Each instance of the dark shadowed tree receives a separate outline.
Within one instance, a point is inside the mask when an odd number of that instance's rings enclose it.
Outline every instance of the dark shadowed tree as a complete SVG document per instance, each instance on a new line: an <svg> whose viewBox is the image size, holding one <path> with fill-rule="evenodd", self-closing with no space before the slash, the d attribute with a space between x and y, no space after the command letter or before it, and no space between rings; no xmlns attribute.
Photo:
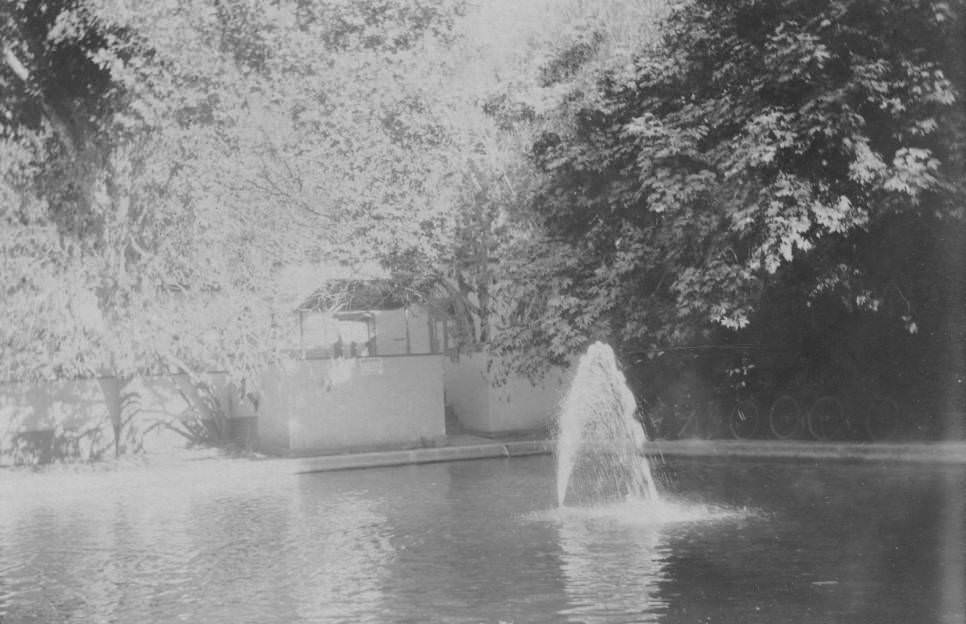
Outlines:
<svg viewBox="0 0 966 624"><path fill-rule="evenodd" d="M911 343L891 371L894 376L932 354L938 363L930 372L962 364L964 274L957 249L963 239L964 87L964 6L963 2L739 0L716 2L698 0L678 5L665 23L664 43L597 74L597 87L563 110L570 127L542 135L532 150L547 177L533 204L545 234L522 255L516 282L527 286L506 336L509 348L524 348L537 359L564 359L596 336L607 337L627 355L698 343L771 343L797 351L818 337L864 336L869 341ZM865 350L865 364L875 360L875 350Z"/></svg>

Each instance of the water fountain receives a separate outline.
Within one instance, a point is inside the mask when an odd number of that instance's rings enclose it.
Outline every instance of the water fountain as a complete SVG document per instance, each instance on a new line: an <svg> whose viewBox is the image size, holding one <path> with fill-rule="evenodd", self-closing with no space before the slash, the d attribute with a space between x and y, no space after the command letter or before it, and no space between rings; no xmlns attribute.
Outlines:
<svg viewBox="0 0 966 624"><path fill-rule="evenodd" d="M558 420L556 455L557 461L557 499L559 505L570 504L585 506L625 500L657 500L658 495L643 448L646 438L643 428L635 418L636 402L618 366L612 349L604 343L595 342L580 359L572 384L562 403Z"/></svg>

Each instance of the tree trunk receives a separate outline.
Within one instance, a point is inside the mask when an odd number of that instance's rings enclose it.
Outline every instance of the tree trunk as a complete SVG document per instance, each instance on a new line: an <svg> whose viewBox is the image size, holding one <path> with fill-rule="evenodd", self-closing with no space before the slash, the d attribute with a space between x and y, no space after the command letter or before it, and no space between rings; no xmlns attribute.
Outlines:
<svg viewBox="0 0 966 624"><path fill-rule="evenodd" d="M39 94L39 103L45 115L72 161L77 162L79 150L78 141L71 129L67 120L55 110L53 106L45 100L43 95L32 79L29 71L23 64L9 46L5 46L3 50L4 61L18 78Z"/></svg>
<svg viewBox="0 0 966 624"><path fill-rule="evenodd" d="M98 382L103 394L114 434L114 444L115 458L120 457L121 447L121 438L123 426L121 396L121 385L120 380L116 377L106 377L98 378Z"/></svg>

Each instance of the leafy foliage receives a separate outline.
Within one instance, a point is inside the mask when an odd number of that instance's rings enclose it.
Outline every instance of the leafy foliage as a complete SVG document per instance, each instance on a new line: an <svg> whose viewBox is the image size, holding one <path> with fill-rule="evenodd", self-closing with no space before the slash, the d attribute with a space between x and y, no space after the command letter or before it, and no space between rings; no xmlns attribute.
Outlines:
<svg viewBox="0 0 966 624"><path fill-rule="evenodd" d="M433 260L441 226L439 177L445 158L439 124L427 106L427 94L441 91L434 69L438 55L429 55L459 15L459 2L380 3L288 2L263 10L247 2L143 3L106 0L66 0L52 3L17 2L3 7L5 57L2 106L2 250L5 325L0 334L4 378L72 376L109 372L123 376L155 370L219 368L243 375L281 355L289 316L304 296L318 289L327 275L293 269L336 263L358 265L405 253Z"/></svg>
<svg viewBox="0 0 966 624"><path fill-rule="evenodd" d="M533 154L546 176L533 205L546 235L537 248L527 250L516 280L528 286L518 316L510 319L506 347L561 360L597 336L621 345L624 353L654 353L674 345L751 339L785 341L814 310L845 310L852 328L863 313L888 312L899 332L940 331L951 295L962 287L935 277L946 269L936 257L924 264L912 256L890 259L888 273L881 270L884 255L932 245L941 231L962 231L964 130L962 47L965 9L962 2L741 0L723 2L698 0L676 6L665 24L663 43L596 74L597 88L560 110L568 122L534 142ZM926 282L943 292L942 303L917 296Z"/></svg>
<svg viewBox="0 0 966 624"><path fill-rule="evenodd" d="M325 279L321 264L381 265L399 276L407 299L442 293L441 307L459 319L463 344L503 356L528 373L566 361L592 339L608 339L628 357L693 343L781 344L801 354L822 335L824 344L889 343L895 351L865 349L864 359L918 362L956 368L947 344L958 344L964 330L962 273L946 270L961 265L964 147L964 2L841 0L693 0L689 2L499 2L478 6L458 0L215 1L21 0L0 6L4 58L0 70L0 303L0 375L6 378L73 376L109 371L123 378L150 370L219 368L246 375L283 354L288 314Z"/></svg>

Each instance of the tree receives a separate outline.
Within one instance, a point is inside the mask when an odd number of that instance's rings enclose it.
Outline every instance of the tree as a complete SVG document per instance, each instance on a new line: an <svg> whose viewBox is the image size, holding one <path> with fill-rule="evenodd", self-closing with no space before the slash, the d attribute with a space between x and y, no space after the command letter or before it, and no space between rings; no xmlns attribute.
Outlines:
<svg viewBox="0 0 966 624"><path fill-rule="evenodd" d="M437 231L446 219L436 202L445 155L435 119L425 111L425 93L439 90L433 47L445 44L450 22L459 14L459 3L285 3L254 8L245 2L153 3L80 0L3 5L4 66L2 108L2 238L0 361L5 379L44 379L110 375L124 383L143 373L220 370L251 379L265 366L286 355L289 319L304 297L322 287L327 263L361 264L406 253L434 258Z"/></svg>
<svg viewBox="0 0 966 624"><path fill-rule="evenodd" d="M436 286L443 303L457 322L460 349L485 351L497 364L498 375L508 373L521 350L512 337L526 338L525 333L515 332L505 321L508 313L514 315L521 296L530 295L520 285L521 252L533 248L540 235L538 223L527 206L541 175L530 156L531 144L542 131L568 124L559 111L588 86L587 69L601 55L626 56L628 43L652 36L656 17L664 11L665 3L616 0L588 3L580 0L553 2L490 2L465 15L446 65L446 89L436 100L437 116L442 119L449 145L446 160L450 173L448 228L440 231L436 239L441 247L436 263L409 260L408 267L423 266L409 272L424 276L422 283Z"/></svg>
<svg viewBox="0 0 966 624"><path fill-rule="evenodd" d="M935 312L919 278L941 272L943 266L910 258L888 263L896 272L879 270L889 250L931 245L940 231L962 231L964 117L960 94L964 84L962 53L963 3L771 0L714 2L698 0L677 6L666 20L662 45L639 50L631 64L622 62L596 74L596 88L561 110L566 122L534 142L534 153L546 176L533 206L543 228L543 242L520 265L519 282L529 286L509 337L544 358L564 359L594 336L608 337L627 355L698 342L786 339L801 321L826 303L856 319L876 311L893 319L891 329L910 334L941 331L943 313ZM930 280L942 293L943 310L961 307L961 272L954 280ZM778 311L796 311L783 321L775 317ZM761 331L779 325L767 338Z"/></svg>
<svg viewBox="0 0 966 624"><path fill-rule="evenodd" d="M242 2L152 4L80 0L55 3L16 3L5 9L6 82L20 87L5 94L4 150L11 155L4 179L10 199L2 216L12 226L4 258L21 269L5 273L12 296L5 317L14 318L47 309L33 333L6 336L3 360L10 376L74 376L109 370L125 375L171 366L248 368L277 350L271 319L286 315L299 294L279 292L282 272L293 266L331 262L361 263L407 249L434 251L430 235L441 219L433 202L442 161L437 126L422 110L424 89L439 88L427 78L436 75L426 46L443 45L459 3L285 3L261 12ZM62 299L75 290L93 322L79 322ZM197 308L217 305L226 311L203 322ZM47 182L51 180L82 191L68 198ZM239 325L248 326L247 340L229 337ZM214 351L206 338L224 334L224 344ZM320 284L300 285L300 295L317 289Z"/></svg>

